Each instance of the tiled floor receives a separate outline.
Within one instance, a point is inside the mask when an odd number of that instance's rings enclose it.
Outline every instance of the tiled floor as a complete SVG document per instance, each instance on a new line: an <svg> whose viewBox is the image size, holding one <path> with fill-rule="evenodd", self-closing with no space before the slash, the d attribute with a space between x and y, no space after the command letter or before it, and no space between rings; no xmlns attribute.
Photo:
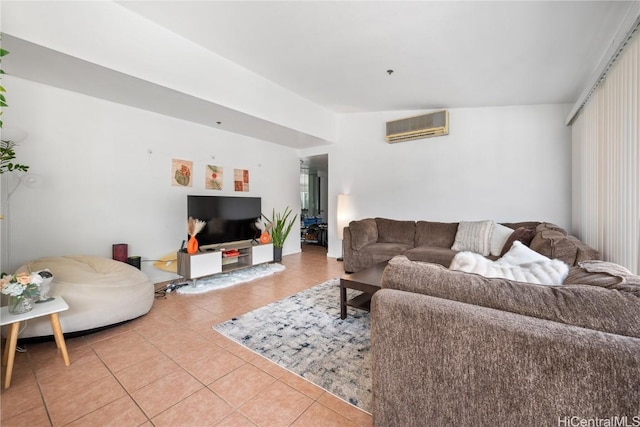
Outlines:
<svg viewBox="0 0 640 427"><path fill-rule="evenodd" d="M164 299L156 299L152 310L140 319L94 334L66 340L72 365L66 368L53 342L27 344L27 352L17 354L11 388L1 392L1 426L16 426L239 426L366 426L371 424L371 416L224 337L211 328L215 324L293 294L342 274L342 263L327 257L322 247L305 246L302 253L286 256L283 260L286 270L266 278L197 296L189 296L171 293Z"/></svg>

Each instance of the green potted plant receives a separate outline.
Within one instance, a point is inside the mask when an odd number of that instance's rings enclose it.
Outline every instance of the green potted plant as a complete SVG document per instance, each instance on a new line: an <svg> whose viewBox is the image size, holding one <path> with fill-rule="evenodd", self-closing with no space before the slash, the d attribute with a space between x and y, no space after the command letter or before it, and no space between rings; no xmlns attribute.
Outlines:
<svg viewBox="0 0 640 427"><path fill-rule="evenodd" d="M297 213L291 217L293 213L289 206L281 213L273 210L272 217L268 218L263 213L263 217L269 222L271 226L270 230L272 243L274 248L274 261L279 262L282 260L282 249L287 238L297 219Z"/></svg>

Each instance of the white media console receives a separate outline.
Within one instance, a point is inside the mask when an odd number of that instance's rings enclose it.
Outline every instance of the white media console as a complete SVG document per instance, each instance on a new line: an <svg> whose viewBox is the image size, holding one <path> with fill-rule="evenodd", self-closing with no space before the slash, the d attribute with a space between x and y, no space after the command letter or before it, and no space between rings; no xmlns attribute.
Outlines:
<svg viewBox="0 0 640 427"><path fill-rule="evenodd" d="M249 267L256 265L273 261L273 244L265 244L255 245L250 242L237 242L221 245L210 251L196 253L191 255L185 252L177 252L177 274L188 280L192 280L221 273ZM227 251L235 252L230 256L224 256Z"/></svg>

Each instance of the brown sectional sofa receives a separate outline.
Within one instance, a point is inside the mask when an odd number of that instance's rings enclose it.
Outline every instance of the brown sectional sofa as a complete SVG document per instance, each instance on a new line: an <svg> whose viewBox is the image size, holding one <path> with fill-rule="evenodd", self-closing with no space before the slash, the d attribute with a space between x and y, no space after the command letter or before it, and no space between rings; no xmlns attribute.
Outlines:
<svg viewBox="0 0 640 427"><path fill-rule="evenodd" d="M386 261L397 255L403 255L412 260L436 263L448 267L457 252L452 249L459 223L449 223L426 221L405 221L382 218L368 218L350 222L349 226L344 228L343 247L344 271L349 272L357 272L380 262ZM562 227L549 223L529 221L525 222L501 224L517 231L518 236L511 236L520 240L525 237L530 248L550 258L560 259L572 266L583 260L600 259L600 253L575 237L569 235ZM497 259L497 256L487 256L491 259Z"/></svg>
<svg viewBox="0 0 640 427"><path fill-rule="evenodd" d="M450 270L438 264L412 261L400 255L389 262L382 279L382 289L374 295L372 302L372 319L373 425L389 427L470 425L481 426L640 425L640 278L622 267L601 261L578 261L560 287L524 283Z"/></svg>

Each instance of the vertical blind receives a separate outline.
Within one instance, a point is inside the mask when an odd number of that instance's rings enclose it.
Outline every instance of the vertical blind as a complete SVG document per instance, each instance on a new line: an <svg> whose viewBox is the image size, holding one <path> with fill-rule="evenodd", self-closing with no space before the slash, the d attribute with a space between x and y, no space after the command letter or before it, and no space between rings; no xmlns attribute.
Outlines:
<svg viewBox="0 0 640 427"><path fill-rule="evenodd" d="M622 265L640 275L640 38L636 31L604 79L578 114L572 124L572 231L591 246L600 250L604 259Z"/></svg>

